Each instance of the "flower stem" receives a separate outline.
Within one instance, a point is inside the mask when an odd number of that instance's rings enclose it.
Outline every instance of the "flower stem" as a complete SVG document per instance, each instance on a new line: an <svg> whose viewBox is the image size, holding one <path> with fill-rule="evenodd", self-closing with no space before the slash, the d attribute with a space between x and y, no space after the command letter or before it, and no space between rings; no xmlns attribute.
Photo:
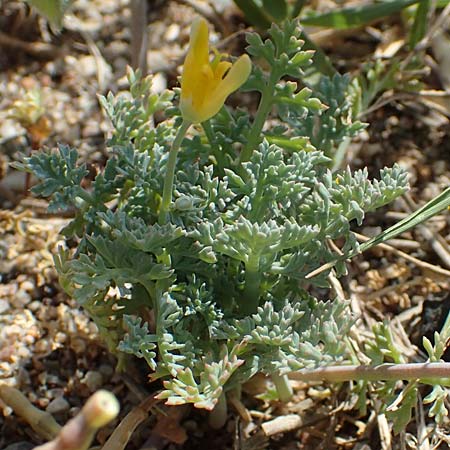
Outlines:
<svg viewBox="0 0 450 450"><path fill-rule="evenodd" d="M208 421L210 426L214 429L218 429L223 428L226 422L228 410L226 396L223 391L219 398L217 403L214 408L211 412L209 416L209 420Z"/></svg>
<svg viewBox="0 0 450 450"><path fill-rule="evenodd" d="M279 400L282 402L287 402L292 399L293 391L288 378L287 375L280 375L275 373L271 375L272 381L274 382L278 396Z"/></svg>
<svg viewBox="0 0 450 450"><path fill-rule="evenodd" d="M249 260L245 266L245 282L244 289L242 293L241 310L244 315L248 315L256 313L259 302L260 293L261 275L259 268L259 256L254 256L249 258Z"/></svg>
<svg viewBox="0 0 450 450"><path fill-rule="evenodd" d="M164 182L162 202L161 204L158 223L162 225L166 223L169 209L172 201L172 195L174 178L177 156L182 141L190 125L191 122L183 121L178 131L170 149L169 156L166 168L166 173Z"/></svg>
<svg viewBox="0 0 450 450"><path fill-rule="evenodd" d="M290 373L288 378L307 382L314 381L341 382L357 380L371 381L394 380L411 380L416 379L429 380L446 378L450 380L450 363L442 362L430 362L426 363L388 364L383 364L375 366L363 365L351 365L331 366L314 369L306 369Z"/></svg>
<svg viewBox="0 0 450 450"><path fill-rule="evenodd" d="M265 122L273 103L273 92L279 75L273 72L272 73L269 80L262 93L261 98L247 141L240 154L239 161L240 164L249 160L255 147L261 142L261 133Z"/></svg>

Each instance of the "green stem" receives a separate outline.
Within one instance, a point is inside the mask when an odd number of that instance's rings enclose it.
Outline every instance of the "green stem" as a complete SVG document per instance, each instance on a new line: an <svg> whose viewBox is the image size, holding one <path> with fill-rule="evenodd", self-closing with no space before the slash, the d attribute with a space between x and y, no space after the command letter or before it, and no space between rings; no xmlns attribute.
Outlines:
<svg viewBox="0 0 450 450"><path fill-rule="evenodd" d="M76 192L76 196L77 196L83 200L86 203L92 206L93 205L96 203L94 198L90 193L83 189L84 188L79 187Z"/></svg>
<svg viewBox="0 0 450 450"><path fill-rule="evenodd" d="M216 142L214 137L214 133L209 120L202 123L203 128L206 136L208 140L217 163L217 169L220 176L224 176L224 168L226 164L223 151Z"/></svg>
<svg viewBox="0 0 450 450"><path fill-rule="evenodd" d="M261 274L259 268L259 256L250 256L249 260L245 266L245 283L242 297L241 310L243 314L248 315L256 313L259 302L261 278Z"/></svg>
<svg viewBox="0 0 450 450"><path fill-rule="evenodd" d="M261 99L258 107L252 127L248 136L248 139L240 154L239 161L240 164L249 160L255 147L260 143L262 130L273 103L273 92L279 77L275 72L272 72L269 80L262 93Z"/></svg>
<svg viewBox="0 0 450 450"><path fill-rule="evenodd" d="M369 381L396 380L410 380L419 379L423 381L427 380L446 379L450 380L450 363L442 362L432 362L427 363L386 364L373 366L365 365L352 365L330 366L314 369L306 369L290 373L289 378L306 382L319 381L324 381L337 383L340 382L360 380Z"/></svg>
<svg viewBox="0 0 450 450"><path fill-rule="evenodd" d="M226 396L223 391L220 396L216 405L209 415L209 419L208 421L211 428L216 429L222 429L226 422L228 410L227 405Z"/></svg>
<svg viewBox="0 0 450 450"><path fill-rule="evenodd" d="M190 125L191 122L183 121L172 144L169 154L169 158L167 164L163 190L163 195L159 215L159 224L165 224L167 221L168 213L172 200L172 195L177 155L183 139Z"/></svg>
<svg viewBox="0 0 450 450"><path fill-rule="evenodd" d="M305 0L297 0L292 7L291 13L291 17L294 18L298 16L301 12L306 2Z"/></svg>
<svg viewBox="0 0 450 450"><path fill-rule="evenodd" d="M285 403L291 400L293 395L293 391L288 378L287 375L272 374L271 377L275 385L279 399L280 401Z"/></svg>
<svg viewBox="0 0 450 450"><path fill-rule="evenodd" d="M350 137L345 137L338 147L337 150L334 155L333 162L332 171L334 172L340 169L343 162L349 146L351 141Z"/></svg>

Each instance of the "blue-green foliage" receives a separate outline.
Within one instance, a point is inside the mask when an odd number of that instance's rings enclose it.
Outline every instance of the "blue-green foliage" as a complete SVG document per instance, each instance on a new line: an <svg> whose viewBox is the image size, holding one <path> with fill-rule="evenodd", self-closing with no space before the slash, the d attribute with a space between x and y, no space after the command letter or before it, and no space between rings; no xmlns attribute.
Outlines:
<svg viewBox="0 0 450 450"><path fill-rule="evenodd" d="M247 161L238 164L239 153L253 127L248 112L224 109L201 128L196 126L183 141L177 164L172 204L166 225L157 224L168 154L179 120L170 92L157 96L150 93L150 81L130 72L131 97L124 98L110 94L101 101L115 128L110 139L111 157L91 183L84 182L85 166L76 164L77 150L62 147L56 152L36 153L24 160L23 167L41 180L33 192L52 197L52 209L72 209L76 215L64 234L82 238L75 254L63 251L55 258L63 287L83 305L95 321L111 348L146 360L154 378L163 378L165 389L162 395L170 404L191 403L211 410L223 391L249 379L254 373L284 374L292 370L329 364L347 356L343 338L353 321L342 302L316 300L306 292L312 284L328 287L327 272L307 281L305 275L338 256L329 240L337 240L344 254L359 248L350 228L353 222L360 224L365 214L390 202L407 189L406 174L398 167L383 170L379 180L369 180L367 171L333 173L330 169L332 150L342 139L354 135L363 125L352 121L347 93L348 77L325 78L314 94L281 77L301 78L302 68L310 62L311 52L302 52L296 22L289 22L284 29L273 26L265 43L255 34L249 36L249 52L256 58L264 58L271 69L270 74L257 67L246 87L263 91L272 85L276 114L271 132L264 132ZM154 126L153 113L169 109L172 117ZM337 273L346 271L342 263Z"/></svg>

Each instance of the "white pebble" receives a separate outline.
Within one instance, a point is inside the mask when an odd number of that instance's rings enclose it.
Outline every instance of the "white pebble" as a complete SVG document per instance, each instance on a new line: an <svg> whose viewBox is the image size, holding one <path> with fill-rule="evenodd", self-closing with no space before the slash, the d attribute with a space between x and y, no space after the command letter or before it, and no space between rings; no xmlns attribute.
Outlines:
<svg viewBox="0 0 450 450"><path fill-rule="evenodd" d="M4 299L0 299L0 314L2 314L8 310L10 306L8 301Z"/></svg>

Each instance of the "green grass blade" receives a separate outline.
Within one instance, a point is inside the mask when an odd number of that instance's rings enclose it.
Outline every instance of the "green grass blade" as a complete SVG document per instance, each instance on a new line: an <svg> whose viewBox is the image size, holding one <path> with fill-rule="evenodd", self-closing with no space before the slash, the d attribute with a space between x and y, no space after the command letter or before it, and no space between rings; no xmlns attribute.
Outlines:
<svg viewBox="0 0 450 450"><path fill-rule="evenodd" d="M360 245L359 250L339 257L327 263L306 275L306 279L312 278L323 272L332 268L338 263L354 257L355 256L373 247L397 236L402 233L407 231L417 225L429 219L443 210L450 207L450 186L441 193L441 194L407 217L393 226L389 228L373 238Z"/></svg>
<svg viewBox="0 0 450 450"><path fill-rule="evenodd" d="M422 40L427 30L429 12L431 5L431 0L421 0L418 5L416 11L412 28L410 33L409 44L410 48L412 49L416 46L418 42Z"/></svg>
<svg viewBox="0 0 450 450"><path fill-rule="evenodd" d="M307 1L308 0L296 0L294 4L292 5L290 13L290 17L294 18L298 16L301 12L304 6L306 5Z"/></svg>
<svg viewBox="0 0 450 450"><path fill-rule="evenodd" d="M234 0L234 2L241 10L244 14L246 19L252 24L262 29L268 29L271 25L271 21L269 17L265 14L264 10L257 5L253 0Z"/></svg>
<svg viewBox="0 0 450 450"><path fill-rule="evenodd" d="M285 0L279 0L275 1L271 0L263 0L263 6L265 13L269 15L274 21L279 22L287 18L288 13L288 9L287 4Z"/></svg>
<svg viewBox="0 0 450 450"><path fill-rule="evenodd" d="M450 206L450 186L440 194L440 195L433 199L418 210L399 222L368 241L360 245L360 253L372 247L391 239L421 223L426 221L443 210ZM358 253L355 253L348 256L352 257Z"/></svg>
<svg viewBox="0 0 450 450"><path fill-rule="evenodd" d="M393 0L374 4L338 9L325 13L303 17L300 22L304 25L309 25L339 29L347 29L362 26L373 21L393 14L402 10L402 9L418 2L420 0Z"/></svg>
<svg viewBox="0 0 450 450"><path fill-rule="evenodd" d="M61 29L63 17L71 3L71 0L27 0L40 14L47 18L50 24L58 31Z"/></svg>

